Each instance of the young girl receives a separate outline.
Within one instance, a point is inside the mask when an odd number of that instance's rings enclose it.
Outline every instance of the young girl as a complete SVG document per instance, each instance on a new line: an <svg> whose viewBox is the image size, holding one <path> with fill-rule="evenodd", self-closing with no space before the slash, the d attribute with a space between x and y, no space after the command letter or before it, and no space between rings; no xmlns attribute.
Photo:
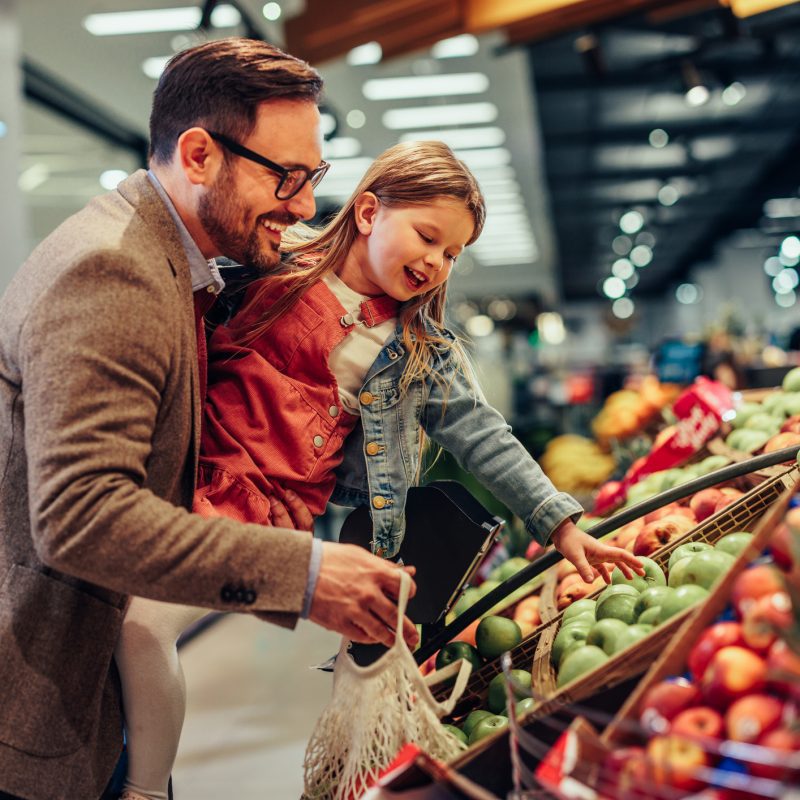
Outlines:
<svg viewBox="0 0 800 800"><path fill-rule="evenodd" d="M322 513L329 499L346 505L369 505L373 522L373 552L391 558L402 543L406 490L418 481L425 437L445 448L524 521L529 532L542 543L550 541L591 581L595 565L608 581L608 562L617 562L626 573L640 565L629 552L601 544L573 525L583 509L572 497L556 491L498 413L485 402L457 338L444 327L446 284L458 255L479 236L485 217L484 202L475 178L446 145L436 141L396 145L378 157L340 212L318 233L283 244L290 255L283 272L251 283L240 310L228 326L216 328L209 345L209 380L195 511L272 524L269 499L292 489L315 516ZM191 614L147 601L144 613L128 613L159 645L154 657L149 646L126 647L128 617L123 628L121 670L129 736L130 765L128 798L162 798L175 750L183 713L182 681L173 642ZM163 664L160 676L153 671L153 662ZM167 630L166 616L178 623Z"/></svg>

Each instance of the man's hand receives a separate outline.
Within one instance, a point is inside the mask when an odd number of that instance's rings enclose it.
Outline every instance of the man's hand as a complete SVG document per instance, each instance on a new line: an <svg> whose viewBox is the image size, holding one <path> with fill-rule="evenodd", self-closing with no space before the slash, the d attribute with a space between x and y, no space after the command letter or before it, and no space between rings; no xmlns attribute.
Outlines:
<svg viewBox="0 0 800 800"><path fill-rule="evenodd" d="M599 574L607 584L611 584L611 574L608 563L616 564L627 578L633 578L633 572L644 576L644 568L636 557L624 549L604 544L580 529L567 519L551 537L552 542L557 550L576 567L584 582L591 583Z"/></svg>
<svg viewBox="0 0 800 800"><path fill-rule="evenodd" d="M312 531L314 523L313 517L305 504L296 493L288 489L283 492L281 499L274 495L269 496L271 524L276 527L291 528L297 530Z"/></svg>
<svg viewBox="0 0 800 800"><path fill-rule="evenodd" d="M364 643L380 643L390 647L394 643L398 609L396 601L399 595L402 569L414 576L415 567L401 567L394 563L377 557L360 547L354 545L325 542L323 546L321 566L308 618L323 627L333 630L353 641ZM403 637L411 649L417 644L418 634L410 619L403 617ZM409 597L415 595L416 587L412 579Z"/></svg>

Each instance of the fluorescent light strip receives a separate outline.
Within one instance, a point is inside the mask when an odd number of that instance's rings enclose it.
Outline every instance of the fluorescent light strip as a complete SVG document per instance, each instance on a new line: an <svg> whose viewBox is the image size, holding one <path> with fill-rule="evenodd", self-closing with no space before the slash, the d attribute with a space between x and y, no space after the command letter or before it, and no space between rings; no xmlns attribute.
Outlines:
<svg viewBox="0 0 800 800"><path fill-rule="evenodd" d="M82 20L83 27L90 33L96 36L122 35L171 31L193 30L199 25L202 13L199 7L183 7L134 11L114 12L90 14ZM241 15L235 7L225 4L216 7L211 15L211 24L215 27L234 27L241 22Z"/></svg>
<svg viewBox="0 0 800 800"><path fill-rule="evenodd" d="M338 179L346 177L355 176L360 179L372 163L372 159L364 157L358 157L356 158L337 158L330 161L331 165L329 175L333 178Z"/></svg>
<svg viewBox="0 0 800 800"><path fill-rule="evenodd" d="M327 197L333 197L337 198L344 197L348 197L355 189L358 184L358 178L354 176L353 178L349 179L332 180L327 177L314 189L314 195L316 198Z"/></svg>
<svg viewBox="0 0 800 800"><path fill-rule="evenodd" d="M426 97L443 97L482 93L489 89L489 78L482 73L461 73L457 74L413 76L374 79L368 80L363 84L362 91L366 98L373 101L380 101Z"/></svg>
<svg viewBox="0 0 800 800"><path fill-rule="evenodd" d="M415 107L387 110L382 117L383 126L392 130L404 130L418 128L437 128L442 126L489 123L494 121L498 115L498 109L494 104L487 102L448 105Z"/></svg>
<svg viewBox="0 0 800 800"><path fill-rule="evenodd" d="M359 155L361 151L361 144L359 140L353 137L336 137L333 139L323 142L323 156L326 160L348 158L354 157Z"/></svg>
<svg viewBox="0 0 800 800"><path fill-rule="evenodd" d="M151 57L142 62L142 70L146 76L154 80L158 80L163 72L168 62L173 56L161 56L159 57Z"/></svg>
<svg viewBox="0 0 800 800"><path fill-rule="evenodd" d="M506 148L486 148L488 149L466 150L459 150L455 151L456 156L463 161L471 168L476 169L483 168L505 166L510 164L511 158L511 154Z"/></svg>
<svg viewBox="0 0 800 800"><path fill-rule="evenodd" d="M427 140L440 140L452 148L474 148L497 147L505 143L506 133L500 127L478 127L476 128L427 131L417 131L401 135L400 141L405 142Z"/></svg>
<svg viewBox="0 0 800 800"><path fill-rule="evenodd" d="M352 66L370 65L375 64L380 62L382 58L382 49L380 44L376 41L372 41L356 47L350 50L346 57L347 63Z"/></svg>
<svg viewBox="0 0 800 800"><path fill-rule="evenodd" d="M460 57L466 57L474 55L479 51L479 43L477 38L470 34L463 34L442 40L433 45L431 49L431 55L435 58L442 59Z"/></svg>

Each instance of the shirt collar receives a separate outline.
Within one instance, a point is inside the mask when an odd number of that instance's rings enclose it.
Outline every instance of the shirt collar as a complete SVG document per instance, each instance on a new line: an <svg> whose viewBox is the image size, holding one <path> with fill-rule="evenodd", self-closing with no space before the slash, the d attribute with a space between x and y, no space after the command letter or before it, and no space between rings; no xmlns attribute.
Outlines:
<svg viewBox="0 0 800 800"><path fill-rule="evenodd" d="M148 169L147 176L167 208L177 228L190 268L190 273L193 293L204 288L217 294L224 288L225 284L214 259L206 260L196 243L189 232L166 191L154 173Z"/></svg>

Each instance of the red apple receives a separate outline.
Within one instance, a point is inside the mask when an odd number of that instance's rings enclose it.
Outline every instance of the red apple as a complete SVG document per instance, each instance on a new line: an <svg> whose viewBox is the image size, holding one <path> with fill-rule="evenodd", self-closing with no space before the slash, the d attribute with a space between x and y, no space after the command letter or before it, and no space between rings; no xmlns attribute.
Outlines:
<svg viewBox="0 0 800 800"><path fill-rule="evenodd" d="M556 566L556 578L557 582L562 582L568 575L577 575L578 573L577 567L571 562L566 559L562 559Z"/></svg>
<svg viewBox="0 0 800 800"><path fill-rule="evenodd" d="M669 729L671 735L680 735L693 740L718 740L724 738L725 724L723 718L719 712L707 706L698 706L689 708L681 712L673 719Z"/></svg>
<svg viewBox="0 0 800 800"><path fill-rule="evenodd" d="M625 549L631 550L634 541L645 524L643 519L640 518L625 525L616 531L606 542L607 544Z"/></svg>
<svg viewBox="0 0 800 800"><path fill-rule="evenodd" d="M682 515L672 515L645 525L636 538L633 549L634 555L648 556L669 542L675 540L694 528L694 522Z"/></svg>
<svg viewBox="0 0 800 800"><path fill-rule="evenodd" d="M775 780L795 783L800 777L800 731L780 728L768 732L758 740L757 744L765 749L758 762L748 762L748 772L753 776Z"/></svg>
<svg viewBox="0 0 800 800"><path fill-rule="evenodd" d="M720 490L723 496L717 503L714 510L715 514L738 500L743 496L743 492L729 487L724 487Z"/></svg>
<svg viewBox="0 0 800 800"><path fill-rule="evenodd" d="M785 431L773 436L768 440L763 449L763 453L769 453L800 444L800 433ZM785 463L789 463L795 459L791 459Z"/></svg>
<svg viewBox="0 0 800 800"><path fill-rule="evenodd" d="M698 791L704 784L697 773L709 765L709 756L700 744L680 736L665 735L655 737L649 741L646 750L652 778L657 785L666 785L687 791Z"/></svg>
<svg viewBox="0 0 800 800"><path fill-rule="evenodd" d="M789 417L785 420L780 428L781 432L785 432L800 433L800 415L794 415Z"/></svg>
<svg viewBox="0 0 800 800"><path fill-rule="evenodd" d="M687 664L691 673L695 680L700 681L711 658L721 648L729 646L745 646L741 625L736 622L719 622L705 630L696 641L689 654Z"/></svg>
<svg viewBox="0 0 800 800"><path fill-rule="evenodd" d="M570 575L558 584L556 591L556 602L558 610L562 610L578 599L582 599L595 591L605 585L601 576L597 578L591 583L586 584L576 572L574 575Z"/></svg>
<svg viewBox="0 0 800 800"><path fill-rule="evenodd" d="M740 697L763 690L766 680L766 661L748 649L736 646L726 646L717 651L712 657L705 670L701 682L701 691L707 702L715 708L725 708Z"/></svg>
<svg viewBox="0 0 800 800"><path fill-rule="evenodd" d="M700 491L693 495L690 501L690 508L693 512L698 522L700 522L711 516L715 511L717 504L723 500L724 496L720 490L712 487Z"/></svg>
<svg viewBox="0 0 800 800"><path fill-rule="evenodd" d="M800 702L800 655L792 650L786 642L779 639L770 648L767 658L767 679L771 688L783 696L791 697L796 701Z"/></svg>
<svg viewBox="0 0 800 800"><path fill-rule="evenodd" d="M731 600L740 617L743 618L747 609L751 605L760 597L784 590L781 574L776 568L770 565L760 564L745 570L735 579L731 592Z"/></svg>
<svg viewBox="0 0 800 800"><path fill-rule="evenodd" d="M656 521L668 516L683 516L695 523L696 521L695 514L691 508L686 506L682 506L677 503L670 503L646 515L643 519L645 524Z"/></svg>
<svg viewBox="0 0 800 800"><path fill-rule="evenodd" d="M698 687L683 678L662 681L651 687L645 694L639 706L639 717L642 727L646 730L653 733L665 733L669 726L669 722L684 710L700 702L701 696Z"/></svg>
<svg viewBox="0 0 800 800"><path fill-rule="evenodd" d="M534 560L534 559L539 557L544 549L539 543L532 539L526 550L525 554L525 558L530 561Z"/></svg>
<svg viewBox="0 0 800 800"><path fill-rule="evenodd" d="M597 788L603 796L612 797L624 797L630 800L649 800L651 794L648 790L648 763L644 748L634 746L613 749L603 761L597 780Z"/></svg>
<svg viewBox="0 0 800 800"><path fill-rule="evenodd" d="M760 693L754 693L738 699L730 706L725 714L725 727L729 739L747 743L753 743L770 731L778 727L784 714L784 703L772 696Z"/></svg>
<svg viewBox="0 0 800 800"><path fill-rule="evenodd" d="M769 546L769 550L775 564L783 571L789 571L792 567L793 559L791 549L791 533L787 524L781 522L774 530L770 539Z"/></svg>
<svg viewBox="0 0 800 800"><path fill-rule="evenodd" d="M776 640L781 631L789 628L793 621L793 612L791 599L786 592L780 591L760 597L747 607L743 619L742 630L745 641L752 649L765 653Z"/></svg>

